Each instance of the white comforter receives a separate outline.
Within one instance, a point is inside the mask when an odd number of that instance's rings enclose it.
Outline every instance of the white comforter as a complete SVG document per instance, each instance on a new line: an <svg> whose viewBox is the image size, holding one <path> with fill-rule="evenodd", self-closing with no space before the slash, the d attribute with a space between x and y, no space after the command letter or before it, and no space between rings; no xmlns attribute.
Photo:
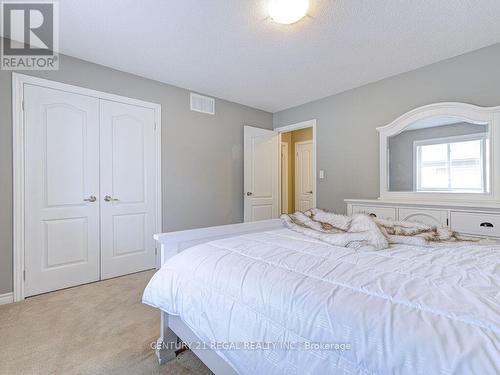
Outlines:
<svg viewBox="0 0 500 375"><path fill-rule="evenodd" d="M416 247L401 245L382 251L362 252L351 249L331 246L285 229L219 240L191 248L170 259L154 276L144 292L143 302L180 317L203 341L215 343L224 359L242 374L496 374L500 373L500 247L467 244L431 247ZM249 350L240 349L244 342L265 343L270 346ZM287 350L272 346L277 342L285 343L297 349ZM350 350L335 349L335 344L350 344ZM224 343L232 343L234 350L222 350ZM296 347L302 343L310 343L313 347Z"/></svg>

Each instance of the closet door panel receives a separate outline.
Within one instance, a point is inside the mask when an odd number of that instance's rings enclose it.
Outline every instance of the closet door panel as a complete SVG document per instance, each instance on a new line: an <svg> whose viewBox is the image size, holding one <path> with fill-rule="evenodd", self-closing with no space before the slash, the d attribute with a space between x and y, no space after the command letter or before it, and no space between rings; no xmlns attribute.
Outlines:
<svg viewBox="0 0 500 375"><path fill-rule="evenodd" d="M154 233L160 230L155 227L156 201L156 176L154 111L147 108L109 101L101 100L100 108L101 136L100 152L101 156L100 175L101 193L101 271L103 279L154 268L156 264Z"/></svg>
<svg viewBox="0 0 500 375"><path fill-rule="evenodd" d="M25 115L25 268L26 272L25 295L28 296L99 280L99 176L99 100L90 97L32 85L24 85Z"/></svg>

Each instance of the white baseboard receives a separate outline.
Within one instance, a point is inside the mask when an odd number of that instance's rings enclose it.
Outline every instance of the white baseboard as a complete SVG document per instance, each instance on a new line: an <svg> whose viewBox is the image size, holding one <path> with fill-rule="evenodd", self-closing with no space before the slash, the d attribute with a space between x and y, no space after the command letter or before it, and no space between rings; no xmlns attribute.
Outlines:
<svg viewBox="0 0 500 375"><path fill-rule="evenodd" d="M10 293L0 294L0 305L7 304L15 302L14 301L13 293L12 292Z"/></svg>

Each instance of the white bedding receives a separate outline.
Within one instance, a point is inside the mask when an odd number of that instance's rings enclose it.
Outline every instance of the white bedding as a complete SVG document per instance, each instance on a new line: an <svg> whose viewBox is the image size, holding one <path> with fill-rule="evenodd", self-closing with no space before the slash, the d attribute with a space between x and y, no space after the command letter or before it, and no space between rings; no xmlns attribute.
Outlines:
<svg viewBox="0 0 500 375"><path fill-rule="evenodd" d="M500 247L465 244L448 246L418 247L399 245L386 250L365 252L326 244L285 229L271 231L224 239L193 247L171 258L154 276L144 292L143 301L181 318L203 341L221 343L266 342L350 344L351 350L332 350L304 349L218 350L225 360L242 374L500 374Z"/></svg>

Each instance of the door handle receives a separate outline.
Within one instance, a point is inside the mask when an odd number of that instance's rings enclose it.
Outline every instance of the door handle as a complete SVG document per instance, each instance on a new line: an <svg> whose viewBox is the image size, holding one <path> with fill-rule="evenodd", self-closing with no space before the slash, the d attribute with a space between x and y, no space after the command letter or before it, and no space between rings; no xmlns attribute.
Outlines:
<svg viewBox="0 0 500 375"><path fill-rule="evenodd" d="M495 226L491 223L487 222L484 222L480 224L480 227L487 227L492 228Z"/></svg>
<svg viewBox="0 0 500 375"><path fill-rule="evenodd" d="M90 197L89 195L89 198L83 200L86 201L91 202L95 202L97 200L95 196L91 195Z"/></svg>
<svg viewBox="0 0 500 375"><path fill-rule="evenodd" d="M247 196L251 196L254 194L251 192L247 192L246 194Z"/></svg>
<svg viewBox="0 0 500 375"><path fill-rule="evenodd" d="M311 194L313 193L312 189L311 191L307 191L306 193Z"/></svg>
<svg viewBox="0 0 500 375"><path fill-rule="evenodd" d="M116 198L112 198L110 195L106 195L104 198L104 201L108 202L113 201L118 201L120 200Z"/></svg>

